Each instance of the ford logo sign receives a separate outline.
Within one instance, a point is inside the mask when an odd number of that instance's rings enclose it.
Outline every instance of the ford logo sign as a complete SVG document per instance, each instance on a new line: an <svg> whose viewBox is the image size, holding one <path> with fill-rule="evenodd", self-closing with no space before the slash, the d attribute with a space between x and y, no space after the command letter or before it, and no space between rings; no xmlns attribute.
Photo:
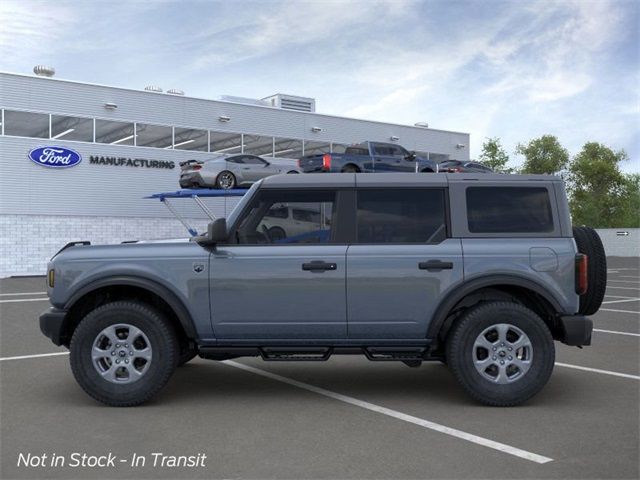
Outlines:
<svg viewBox="0 0 640 480"><path fill-rule="evenodd" d="M31 150L28 154L29 159L35 163L42 166L54 168L65 168L72 167L80 163L82 159L81 155L77 152L68 148L53 146L48 146L44 147L39 147Z"/></svg>

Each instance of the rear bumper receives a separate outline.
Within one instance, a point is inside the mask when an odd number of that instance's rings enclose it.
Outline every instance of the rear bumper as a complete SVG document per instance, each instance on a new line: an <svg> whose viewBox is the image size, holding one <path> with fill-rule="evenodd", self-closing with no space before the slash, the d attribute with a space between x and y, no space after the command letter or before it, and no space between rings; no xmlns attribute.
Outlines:
<svg viewBox="0 0 640 480"><path fill-rule="evenodd" d="M591 339L593 327L593 323L591 319L581 315L574 315L570 316L563 316L559 318L562 336L559 340L563 343L572 346L576 346L591 345Z"/></svg>
<svg viewBox="0 0 640 480"><path fill-rule="evenodd" d="M187 188L195 186L205 186L205 181L200 173L187 173L181 175L179 182L182 188Z"/></svg>
<svg viewBox="0 0 640 480"><path fill-rule="evenodd" d="M43 334L51 340L54 344L59 346L63 344L65 340L64 335L67 311L57 309L52 307L41 314L39 318L40 328Z"/></svg>

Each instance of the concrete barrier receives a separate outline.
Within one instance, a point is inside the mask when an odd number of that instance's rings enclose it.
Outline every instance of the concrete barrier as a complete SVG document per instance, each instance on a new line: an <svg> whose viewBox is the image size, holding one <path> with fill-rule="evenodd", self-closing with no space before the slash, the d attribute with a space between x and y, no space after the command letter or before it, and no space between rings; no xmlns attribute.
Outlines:
<svg viewBox="0 0 640 480"><path fill-rule="evenodd" d="M640 229L636 228L618 228L614 229L596 229L601 238L604 245L605 251L607 256L634 257L640 257Z"/></svg>

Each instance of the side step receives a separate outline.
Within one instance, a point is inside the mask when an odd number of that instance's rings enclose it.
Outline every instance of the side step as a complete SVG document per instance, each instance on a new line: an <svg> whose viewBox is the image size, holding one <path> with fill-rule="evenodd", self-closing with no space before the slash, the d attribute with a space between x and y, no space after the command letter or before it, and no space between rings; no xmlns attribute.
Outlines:
<svg viewBox="0 0 640 480"><path fill-rule="evenodd" d="M327 361L333 352L332 347L306 347L302 348L298 347L278 347L274 348L270 347L263 347L258 350L264 361Z"/></svg>
<svg viewBox="0 0 640 480"><path fill-rule="evenodd" d="M424 360L428 349L424 347L364 347L363 351L366 357L371 361L393 361L414 362Z"/></svg>

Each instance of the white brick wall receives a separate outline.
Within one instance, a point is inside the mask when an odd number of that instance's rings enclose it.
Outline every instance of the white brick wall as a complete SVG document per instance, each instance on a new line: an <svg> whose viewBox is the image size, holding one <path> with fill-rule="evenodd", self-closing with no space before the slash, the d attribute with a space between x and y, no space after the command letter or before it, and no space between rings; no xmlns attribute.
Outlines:
<svg viewBox="0 0 640 480"><path fill-rule="evenodd" d="M6 215L0 215L0 278L16 275L45 275L47 261L67 242L87 240L94 244L113 244L128 240L149 240L188 237L187 231L177 219L169 218L107 217L72 216ZM200 232L205 231L207 220L188 218L188 223Z"/></svg>

